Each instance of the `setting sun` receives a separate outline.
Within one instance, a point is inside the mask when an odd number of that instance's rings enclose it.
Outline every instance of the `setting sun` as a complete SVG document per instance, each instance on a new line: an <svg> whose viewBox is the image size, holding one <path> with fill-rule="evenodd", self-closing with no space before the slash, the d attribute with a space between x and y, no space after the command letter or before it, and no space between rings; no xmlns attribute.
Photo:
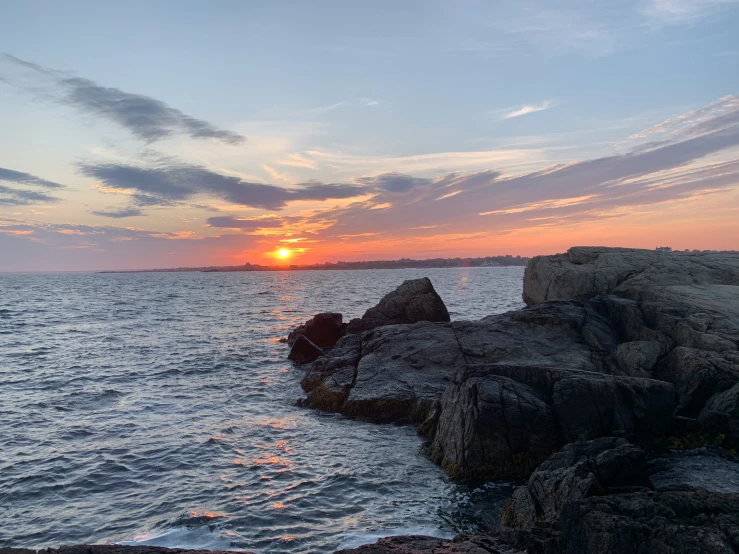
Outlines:
<svg viewBox="0 0 739 554"><path fill-rule="evenodd" d="M286 248L282 248L277 251L277 256L282 259L286 259L291 256L291 251Z"/></svg>

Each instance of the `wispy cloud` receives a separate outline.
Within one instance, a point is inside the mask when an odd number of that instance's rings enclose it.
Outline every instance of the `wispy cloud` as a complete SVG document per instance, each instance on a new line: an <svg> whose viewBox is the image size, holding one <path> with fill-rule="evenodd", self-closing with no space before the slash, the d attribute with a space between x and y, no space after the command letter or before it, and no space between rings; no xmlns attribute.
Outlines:
<svg viewBox="0 0 739 554"><path fill-rule="evenodd" d="M221 129L208 122L189 115L169 106L163 101L141 94L129 93L117 88L105 87L91 80L66 74L4 53L1 58L17 66L29 69L52 80L48 85L49 93L56 97L59 102L73 107L86 114L113 122L130 131L134 136L149 143L160 140L175 134L183 134L197 139L210 138L234 145L245 142L245 137L232 131Z"/></svg>
<svg viewBox="0 0 739 554"><path fill-rule="evenodd" d="M0 185L0 205L28 205L59 202L59 198L37 190L28 190L33 188L52 189L63 189L64 185L35 176L28 173L12 170L4 168L0 168L0 182L4 182L15 186Z"/></svg>
<svg viewBox="0 0 739 554"><path fill-rule="evenodd" d="M491 116L492 115L500 120L505 120L522 116L529 114L543 111L555 107L555 103L550 100L535 104L524 105L520 107L497 110L490 111Z"/></svg>
<svg viewBox="0 0 739 554"><path fill-rule="evenodd" d="M99 216L117 219L120 218L125 218L139 216L143 215L141 208L131 207L114 210L107 210L93 211L92 213Z"/></svg>
<svg viewBox="0 0 739 554"><path fill-rule="evenodd" d="M358 180L377 192L371 199L333 210L315 213L311 220L332 222L318 233L326 240L349 233L382 232L389 236L404 240L413 235L410 229L427 227L430 222L452 226L459 233L499 233L519 229L529 229L556 222L578 222L626 216L637 208L669 202L687 201L739 189L739 117L728 117L733 112L713 111L713 116L695 118L691 124L681 126L681 132L659 143L654 143L624 154L617 154L563 164L513 176L500 171L487 171L469 174L451 173L435 178L420 178L396 173ZM674 118L682 122L687 118Z"/></svg>
<svg viewBox="0 0 739 554"><path fill-rule="evenodd" d="M737 0L650 0L645 2L642 8L643 13L652 18L664 24L675 24L690 23L714 14L720 10L733 4L737 4Z"/></svg>
<svg viewBox="0 0 739 554"><path fill-rule="evenodd" d="M45 188L58 189L64 188L64 185L51 181L40 178L30 174L3 168L0 168L0 181L9 182L24 185L37 186Z"/></svg>
<svg viewBox="0 0 739 554"><path fill-rule="evenodd" d="M283 226L283 221L281 218L271 217L245 218L230 216L216 216L207 219L207 224L212 227L245 230L251 231L259 229L270 228L277 228Z"/></svg>
<svg viewBox="0 0 739 554"><path fill-rule="evenodd" d="M79 170L83 175L100 181L106 188L132 190L132 203L138 207L160 205L170 205L200 196L211 196L242 206L272 210L281 210L291 201L341 199L359 196L366 192L362 186L349 184L305 183L294 188L286 188L247 181L237 176L221 174L201 166L165 159L153 166L145 167L119 163L99 163L87 162L79 164Z"/></svg>

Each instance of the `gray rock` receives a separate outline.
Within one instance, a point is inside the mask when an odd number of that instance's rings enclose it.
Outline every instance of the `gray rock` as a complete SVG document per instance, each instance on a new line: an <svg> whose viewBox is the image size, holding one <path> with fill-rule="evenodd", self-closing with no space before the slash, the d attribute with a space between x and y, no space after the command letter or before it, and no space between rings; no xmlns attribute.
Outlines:
<svg viewBox="0 0 739 554"><path fill-rule="evenodd" d="M539 551L553 548L555 529L559 522L561 511L567 504L593 496L601 496L624 487L643 488L648 484L646 456L644 452L624 439L605 437L596 440L571 443L542 463L530 477L527 484L517 489L504 509L501 519L501 536L515 546L531 551Z"/></svg>
<svg viewBox="0 0 739 554"><path fill-rule="evenodd" d="M708 427L726 435L735 443L739 443L739 383L728 390L719 393L713 396L706 404L702 410L699 417L699 421Z"/></svg>
<svg viewBox="0 0 739 554"><path fill-rule="evenodd" d="M637 299L641 291L657 286L680 285L739 285L739 253L706 253L660 252L636 249L596 247L573 247L564 254L536 257L530 260L524 276L523 300L530 305L557 299L584 299L612 293Z"/></svg>
<svg viewBox="0 0 739 554"><path fill-rule="evenodd" d="M736 475L736 464L708 452L679 453L648 462L644 452L623 439L607 438L569 444L538 467L526 484L515 491L501 515L501 539L530 553L563 554L579 553L602 554L696 552L716 554L734 552L739 543L739 495L731 492L736 484L729 488L713 482L722 475ZM652 490L652 484L657 485L658 491Z"/></svg>
<svg viewBox="0 0 739 554"><path fill-rule="evenodd" d="M633 341L624 343L618 345L615 350L615 356L618 364L622 371L629 375L644 377L650 377L652 371L660 356L661 351L660 344L655 341Z"/></svg>
<svg viewBox="0 0 739 554"><path fill-rule="evenodd" d="M436 292L429 278L424 278L405 281L395 290L383 297L376 306L367 310L360 320L351 320L347 330L351 333L356 333L373 329L379 326L397 324L409 324L421 321L442 322L450 322L448 310L440 297Z"/></svg>
<svg viewBox="0 0 739 554"><path fill-rule="evenodd" d="M567 504L562 510L557 552L585 554L650 554L657 553L734 554L739 548L739 495L733 494L726 495L697 491L671 491L665 492L620 494L604 496L593 496L580 501Z"/></svg>

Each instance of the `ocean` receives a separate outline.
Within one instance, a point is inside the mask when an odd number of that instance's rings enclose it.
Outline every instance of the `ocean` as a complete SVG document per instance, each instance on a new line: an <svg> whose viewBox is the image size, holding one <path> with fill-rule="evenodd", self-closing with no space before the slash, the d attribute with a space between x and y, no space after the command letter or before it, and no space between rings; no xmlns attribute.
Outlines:
<svg viewBox="0 0 739 554"><path fill-rule="evenodd" d="M377 425L296 407L303 370L286 360L288 348L278 340L318 311L340 311L346 321L361 314L406 279L429 276L454 320L475 319L521 307L523 267L482 268L214 273L0 274L0 469L0 546L42 548L81 543L120 543L281 553L327 552L366 543L391 534L419 533L446 536L473 531L494 515L511 491L510 485L491 483L480 486L453 483L422 454L422 442L411 426Z"/></svg>

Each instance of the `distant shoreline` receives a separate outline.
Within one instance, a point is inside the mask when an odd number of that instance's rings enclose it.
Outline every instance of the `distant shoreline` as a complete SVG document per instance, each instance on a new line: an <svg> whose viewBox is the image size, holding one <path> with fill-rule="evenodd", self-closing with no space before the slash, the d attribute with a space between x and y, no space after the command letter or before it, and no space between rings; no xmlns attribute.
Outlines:
<svg viewBox="0 0 739 554"><path fill-rule="evenodd" d="M519 267L527 265L529 257L505 255L480 258L444 258L420 260L407 259L328 263L324 264L300 265L293 264L284 266L276 265L272 266L253 264L248 263L240 266L226 266L192 267L137 270L103 270L95 273L120 273L185 272L243 272L341 270L394 269L466 268L475 267Z"/></svg>

